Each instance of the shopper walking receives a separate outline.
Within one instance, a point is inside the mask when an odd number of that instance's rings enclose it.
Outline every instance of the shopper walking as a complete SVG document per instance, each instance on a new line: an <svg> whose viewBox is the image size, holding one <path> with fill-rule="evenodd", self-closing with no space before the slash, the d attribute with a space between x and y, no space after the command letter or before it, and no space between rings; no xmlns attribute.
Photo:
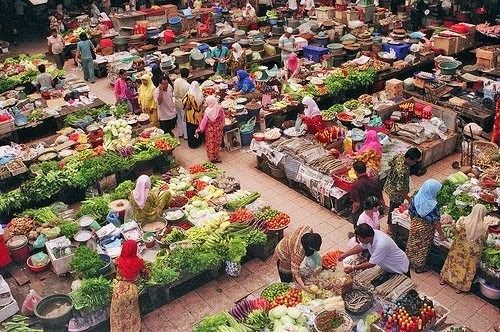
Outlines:
<svg viewBox="0 0 500 332"><path fill-rule="evenodd" d="M186 81L190 74L189 69L185 68L180 68L180 77L176 78L174 82L174 94L175 104L177 115L177 127L179 132L179 136L186 140L188 139L186 125L186 113L185 113L183 101L191 85Z"/></svg>
<svg viewBox="0 0 500 332"><path fill-rule="evenodd" d="M223 134L224 121L225 117L224 112L215 96L211 95L204 100L207 106L204 112L204 115L196 132L196 133L203 132L205 135L205 146L208 159L211 162L216 163L220 163L220 153Z"/></svg>
<svg viewBox="0 0 500 332"><path fill-rule="evenodd" d="M140 107L138 103L138 95L136 85L135 83L130 76L127 76L126 79L126 92L125 90L126 97L129 103L134 114L140 114L141 112Z"/></svg>
<svg viewBox="0 0 500 332"><path fill-rule="evenodd" d="M321 249L322 239L319 234L313 232L312 228L308 226L302 226L290 234L285 236L277 245L275 251L275 255L277 259L278 272L280 277L281 282L285 282L290 283L294 281L298 284L301 289L310 292L310 289L305 285L300 272L301 264L306 256L309 257L316 254Z"/></svg>
<svg viewBox="0 0 500 332"><path fill-rule="evenodd" d="M126 90L127 87L126 82L127 73L125 69L121 69L119 72L117 79L115 80L114 87L114 91L116 102L116 103L121 102L125 102L127 101Z"/></svg>
<svg viewBox="0 0 500 332"><path fill-rule="evenodd" d="M197 129L201 121L202 115L202 107L204 100L203 92L201 90L197 81L193 81L190 86L189 90L183 100L184 109L186 114L186 124L188 140L188 146L191 148L197 148L202 144L202 139L199 134L196 133L196 129Z"/></svg>
<svg viewBox="0 0 500 332"><path fill-rule="evenodd" d="M154 96L155 87L149 74L144 74L141 78L141 84L138 90L138 101L143 113L147 113L150 117L150 121L154 126L159 127L159 124L157 112L157 105L156 100Z"/></svg>
<svg viewBox="0 0 500 332"><path fill-rule="evenodd" d="M138 301L139 297L139 292L136 283L141 276L145 277L147 273L143 260L137 256L137 242L133 240L126 240L123 244L120 255L116 260L117 272L117 281L114 286L111 300L110 313L110 328L111 332L133 331L141 331L141 320Z"/></svg>
<svg viewBox="0 0 500 332"><path fill-rule="evenodd" d="M59 70L63 69L65 61L64 52L65 43L63 37L59 34L58 29L53 29L51 36L47 37L48 47L48 53L53 56L55 62Z"/></svg>
<svg viewBox="0 0 500 332"><path fill-rule="evenodd" d="M476 204L469 215L465 217L461 217L454 226L454 238L453 243L446 258L440 277L440 282L442 285L447 283L455 289L457 293L465 292L469 291L475 276L477 268L481 260L481 255L488 229L488 225L484 221L487 211L484 205L480 204Z"/></svg>
<svg viewBox="0 0 500 332"><path fill-rule="evenodd" d="M384 187L384 191L389 197L388 229L388 234L392 233L392 211L397 208L403 203L405 199L409 199L410 185L410 167L418 163L422 157L422 153L416 148L411 148L407 150L405 154L399 153L389 161L389 169Z"/></svg>
<svg viewBox="0 0 500 332"><path fill-rule="evenodd" d="M409 235L406 248L406 253L410 261L411 267L418 273L422 273L428 271L427 260L433 241L435 231L437 231L441 240L445 238L441 227L440 218L439 206L436 198L439 191L442 186L440 182L434 179L428 179L423 184L419 191L412 197L408 208L411 220Z"/></svg>
<svg viewBox="0 0 500 332"><path fill-rule="evenodd" d="M227 74L227 60L229 53L229 51L227 47L222 44L221 40L217 45L216 47L211 50L211 56L215 61L215 65L214 65L216 72L217 75L224 76Z"/></svg>
<svg viewBox="0 0 500 332"><path fill-rule="evenodd" d="M94 63L93 61L95 52L95 48L92 42L88 38L87 33L80 33L80 40L77 44L77 57L81 63L83 71L85 81L90 81L91 83L95 83Z"/></svg>
<svg viewBox="0 0 500 332"><path fill-rule="evenodd" d="M174 135L172 131L175 127L176 123L176 111L173 96L173 84L168 76L164 75L159 86L155 89L155 97L157 102L157 106L158 116L160 124L160 128L166 133L172 135L174 138Z"/></svg>

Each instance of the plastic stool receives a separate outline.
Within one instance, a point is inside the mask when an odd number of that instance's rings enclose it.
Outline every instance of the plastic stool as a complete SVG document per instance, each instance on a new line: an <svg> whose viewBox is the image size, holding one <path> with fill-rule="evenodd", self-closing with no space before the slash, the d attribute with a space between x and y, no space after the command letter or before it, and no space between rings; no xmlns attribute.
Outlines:
<svg viewBox="0 0 500 332"><path fill-rule="evenodd" d="M240 131L239 128L235 128L224 133L224 145L228 152L229 151L233 151L241 148L242 144L241 143Z"/></svg>

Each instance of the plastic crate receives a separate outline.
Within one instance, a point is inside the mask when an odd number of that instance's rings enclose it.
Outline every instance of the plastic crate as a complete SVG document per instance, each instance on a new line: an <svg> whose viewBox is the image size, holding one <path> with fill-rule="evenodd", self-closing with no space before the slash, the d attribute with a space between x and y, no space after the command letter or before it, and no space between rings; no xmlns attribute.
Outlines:
<svg viewBox="0 0 500 332"><path fill-rule="evenodd" d="M303 57L306 59L313 61L317 63L322 61L321 60L322 56L328 54L329 51L328 48L321 47L312 45L308 45L303 47Z"/></svg>
<svg viewBox="0 0 500 332"><path fill-rule="evenodd" d="M18 312L19 308L17 302L13 297L10 291L10 288L1 275L0 276L0 292L6 296L2 296L0 303L0 322L4 321Z"/></svg>
<svg viewBox="0 0 500 332"><path fill-rule="evenodd" d="M374 4L374 0L359 0L359 1L358 5L363 6L370 6Z"/></svg>

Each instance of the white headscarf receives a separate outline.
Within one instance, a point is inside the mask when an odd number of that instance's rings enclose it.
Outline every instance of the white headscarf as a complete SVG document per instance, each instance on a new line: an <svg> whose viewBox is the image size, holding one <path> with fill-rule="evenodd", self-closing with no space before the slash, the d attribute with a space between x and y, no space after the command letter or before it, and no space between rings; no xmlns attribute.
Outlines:
<svg viewBox="0 0 500 332"><path fill-rule="evenodd" d="M219 114L220 106L216 97L212 95L210 95L206 97L205 102L207 104L207 108L205 109L205 113L210 120L212 122L216 120Z"/></svg>
<svg viewBox="0 0 500 332"><path fill-rule="evenodd" d="M249 3L247 3L244 11L243 14L244 17L250 17L248 18L254 17L256 16L256 12L252 5Z"/></svg>
<svg viewBox="0 0 500 332"><path fill-rule="evenodd" d="M204 100L203 92L202 91L197 81L193 81L190 86L188 92L186 93L195 97L195 100L198 106L201 106Z"/></svg>
<svg viewBox="0 0 500 332"><path fill-rule="evenodd" d="M307 117L313 117L319 115L321 115L319 108L316 103L311 97L307 96L303 98L302 103L302 104L306 106L305 110L304 111L304 115Z"/></svg>
<svg viewBox="0 0 500 332"><path fill-rule="evenodd" d="M144 208L148 195L149 192L151 188L151 181L149 176L145 175L142 175L137 179L135 188L132 193L135 201L137 205L140 209Z"/></svg>
<svg viewBox="0 0 500 332"><path fill-rule="evenodd" d="M463 223L466 233L466 237L467 241L474 241L482 236L486 233L488 229L488 225L484 222L484 218L487 212L486 207L481 204L476 204L469 215L463 218L461 222Z"/></svg>
<svg viewBox="0 0 500 332"><path fill-rule="evenodd" d="M236 60L237 60L242 56L244 52L240 44L239 43L236 43L232 44L232 52L235 59Z"/></svg>

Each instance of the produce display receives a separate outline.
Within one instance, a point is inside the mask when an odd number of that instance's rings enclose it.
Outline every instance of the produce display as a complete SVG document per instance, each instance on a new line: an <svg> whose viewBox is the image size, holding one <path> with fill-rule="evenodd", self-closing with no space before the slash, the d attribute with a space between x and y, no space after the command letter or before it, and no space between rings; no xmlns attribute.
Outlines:
<svg viewBox="0 0 500 332"><path fill-rule="evenodd" d="M321 313L316 317L315 324L316 329L320 332L348 331L350 331L352 327L352 320L344 314L340 312L334 311L326 311Z"/></svg>

